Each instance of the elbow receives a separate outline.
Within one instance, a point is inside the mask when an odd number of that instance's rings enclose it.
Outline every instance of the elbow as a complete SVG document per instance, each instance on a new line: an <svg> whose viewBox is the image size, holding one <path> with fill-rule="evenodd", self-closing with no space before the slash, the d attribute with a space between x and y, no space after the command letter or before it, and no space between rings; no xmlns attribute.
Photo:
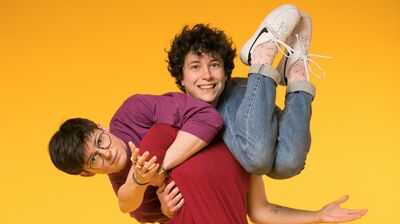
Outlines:
<svg viewBox="0 0 400 224"><path fill-rule="evenodd" d="M258 224L265 223L267 222L264 222L260 219L262 218L253 213L249 213L248 216L248 217L253 224Z"/></svg>
<svg viewBox="0 0 400 224"><path fill-rule="evenodd" d="M254 224L272 224L276 222L272 221L272 217L269 217L264 209L263 211L261 211L250 213L248 215L249 220Z"/></svg>
<svg viewBox="0 0 400 224"><path fill-rule="evenodd" d="M132 211L128 208L128 207L123 205L123 203L119 203L119 207L121 212L123 213L127 213Z"/></svg>
<svg viewBox="0 0 400 224"><path fill-rule="evenodd" d="M224 125L224 120L223 118L219 112L215 110L215 111L212 117L216 118L215 119L213 123L218 130L222 129L222 128Z"/></svg>
<svg viewBox="0 0 400 224"><path fill-rule="evenodd" d="M140 205L139 205L134 202L121 202L120 200L119 205L120 211L123 213L128 213L133 211L137 209Z"/></svg>
<svg viewBox="0 0 400 224"><path fill-rule="evenodd" d="M174 163L165 157L165 159L163 161L162 167L165 171L169 170L178 165L179 164Z"/></svg>
<svg viewBox="0 0 400 224"><path fill-rule="evenodd" d="M248 217L251 222L255 224L260 223L258 222L257 221L257 220L255 216L251 214L249 214Z"/></svg>

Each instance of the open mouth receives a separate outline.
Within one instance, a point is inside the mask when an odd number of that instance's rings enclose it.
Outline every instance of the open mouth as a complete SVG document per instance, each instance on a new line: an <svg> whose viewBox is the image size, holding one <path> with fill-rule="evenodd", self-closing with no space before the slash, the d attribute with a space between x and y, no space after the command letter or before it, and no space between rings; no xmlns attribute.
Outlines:
<svg viewBox="0 0 400 224"><path fill-rule="evenodd" d="M198 85L198 87L199 89L204 90L212 89L216 87L216 84L206 84L202 85Z"/></svg>
<svg viewBox="0 0 400 224"><path fill-rule="evenodd" d="M111 163L112 166L113 164L114 163L116 159L118 154L118 150L117 149L114 157Z"/></svg>

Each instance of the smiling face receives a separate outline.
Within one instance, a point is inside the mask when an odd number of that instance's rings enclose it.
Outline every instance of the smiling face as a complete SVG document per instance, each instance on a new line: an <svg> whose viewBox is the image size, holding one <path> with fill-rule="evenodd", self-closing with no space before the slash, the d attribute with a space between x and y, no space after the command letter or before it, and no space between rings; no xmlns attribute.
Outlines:
<svg viewBox="0 0 400 224"><path fill-rule="evenodd" d="M219 56L215 55L215 57L210 53L202 53L198 55L190 51L185 58L183 70L183 79L181 83L184 87L187 94L201 100L212 104L216 106L219 98L225 86L226 78L224 70L224 65L222 60Z"/></svg>
<svg viewBox="0 0 400 224"><path fill-rule="evenodd" d="M124 142L120 139L112 134L107 130L103 128L99 129L95 129L91 135L86 142L86 150L84 158L85 159L84 170L96 174L106 174L115 173L121 171L125 167L127 163L127 159L126 146Z"/></svg>

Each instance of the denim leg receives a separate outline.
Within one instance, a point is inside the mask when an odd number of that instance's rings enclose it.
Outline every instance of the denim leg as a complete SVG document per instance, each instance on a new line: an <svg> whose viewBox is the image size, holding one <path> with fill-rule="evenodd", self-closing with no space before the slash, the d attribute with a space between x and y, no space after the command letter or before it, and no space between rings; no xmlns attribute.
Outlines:
<svg viewBox="0 0 400 224"><path fill-rule="evenodd" d="M222 95L219 102L218 109L225 121L225 126L223 132L223 137L225 142L233 155L244 168L249 172L255 174L266 174L275 179L282 179L291 177L298 174L304 167L306 156L310 147L311 140L310 133L311 104L313 96L303 91L289 92L286 97L285 106L283 111L275 106L276 94L276 80L259 74L249 74L248 82L245 78L234 78L228 82Z"/></svg>
<svg viewBox="0 0 400 224"><path fill-rule="evenodd" d="M224 140L233 155L244 168L249 172L255 174L264 174L269 173L274 162L275 154L275 146L278 135L278 121L275 112L276 88L276 83L272 78L257 74L250 74L248 80L246 89L246 79L233 79L228 82L220 101L218 108L225 121L225 125L223 133Z"/></svg>
<svg viewBox="0 0 400 224"><path fill-rule="evenodd" d="M267 175L276 179L283 179L292 177L300 173L304 169L306 157L310 148L311 143L310 124L311 116L312 112L311 105L313 99L312 95L303 91L299 91L295 92L290 92L286 94L285 107L281 117L279 120L279 134L276 149L275 161L271 170Z"/></svg>

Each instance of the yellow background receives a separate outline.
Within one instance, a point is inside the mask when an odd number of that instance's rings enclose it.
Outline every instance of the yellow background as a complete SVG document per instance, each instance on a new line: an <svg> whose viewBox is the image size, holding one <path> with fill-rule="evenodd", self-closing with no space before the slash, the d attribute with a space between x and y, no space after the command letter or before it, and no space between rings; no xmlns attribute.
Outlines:
<svg viewBox="0 0 400 224"><path fill-rule="evenodd" d="M83 178L66 175L55 169L50 161L47 150L48 140L63 120L78 116L87 117L107 125L113 113L126 97L135 93L149 93L158 94L177 90L166 69L166 49L174 35L186 24L201 22L223 28L232 38L239 50L268 12L287 1L218 1L214 0L196 1L171 1L37 0L0 0L0 103L1 147L0 223L135 223L128 215L120 213L116 199L106 177ZM332 56L330 60L318 60L329 75L325 80L312 79L319 91L313 105L312 129L313 141L306 168L300 176L284 181L265 180L270 201L290 206L315 210L345 194L350 194L350 200L343 205L352 208L368 208L370 213L357 223L400 223L398 212L400 200L399 171L400 139L399 40L400 4L394 0L366 1L300 1L291 1L312 16L314 24L311 52ZM233 76L246 76L247 69L237 58ZM282 106L284 89L280 86L278 104Z"/></svg>

